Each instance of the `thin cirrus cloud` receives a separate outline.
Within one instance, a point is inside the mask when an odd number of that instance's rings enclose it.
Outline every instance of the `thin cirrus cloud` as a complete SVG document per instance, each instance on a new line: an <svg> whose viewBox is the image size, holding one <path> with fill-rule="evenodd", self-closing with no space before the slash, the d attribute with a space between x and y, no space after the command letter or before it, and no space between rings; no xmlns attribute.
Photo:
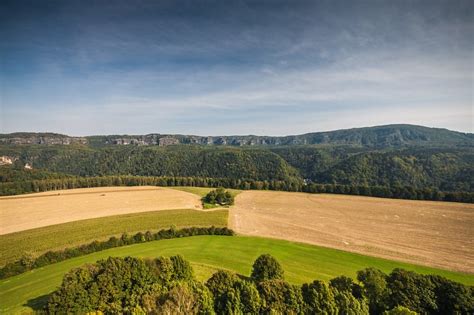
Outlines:
<svg viewBox="0 0 474 315"><path fill-rule="evenodd" d="M391 123L412 123L472 132L473 43L473 6L469 1L437 2L408 2L359 1L350 3L335 1L298 2L232 1L217 4L205 1L116 2L112 5L108 3L64 1L42 4L21 1L8 3L3 11L11 14L2 21L0 47L3 59L0 131L52 131L78 135L112 133L189 133L206 135L227 134L267 134L278 135Z"/></svg>

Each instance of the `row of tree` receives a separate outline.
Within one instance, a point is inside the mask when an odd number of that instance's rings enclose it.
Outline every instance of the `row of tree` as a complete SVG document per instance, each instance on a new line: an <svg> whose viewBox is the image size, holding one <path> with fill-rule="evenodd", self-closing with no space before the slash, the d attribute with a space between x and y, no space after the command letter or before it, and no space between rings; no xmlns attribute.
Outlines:
<svg viewBox="0 0 474 315"><path fill-rule="evenodd" d="M204 284L195 279L191 265L180 256L147 260L129 257L123 258L110 258L71 271L65 275L61 287L50 296L46 309L51 314L100 312L113 314L117 313L140 314L347 314L399 314L472 314L474 310L474 291L472 287L468 287L439 276L423 275L400 269L395 269L388 275L377 269L369 268L357 272L357 281L345 276L336 277L328 283L318 280L298 286L290 284L284 280L284 271L278 261L269 255L262 255L254 262L251 277L246 277L226 271L218 271Z"/></svg>
<svg viewBox="0 0 474 315"><path fill-rule="evenodd" d="M155 233L148 231L145 233L139 232L134 235L129 235L125 233L119 238L113 236L105 241L95 241L80 246L57 251L49 251L37 257L26 255L17 261L9 263L0 268L0 279L2 279L23 273L34 268L38 268L65 260L71 258L76 257L111 248L140 243L158 240L201 235L222 235L231 236L235 233L226 227L220 227L195 227L179 229L173 228L161 230Z"/></svg>
<svg viewBox="0 0 474 315"><path fill-rule="evenodd" d="M357 186L329 184L306 183L295 181L281 181L277 180L261 181L246 179L189 177L168 177L134 176L119 175L119 176L83 177L70 177L58 179L38 180L15 182L0 183L0 196L13 195L27 193L66 189L112 186L140 186L144 185L161 186L185 186L208 187L222 187L247 190L251 189L260 190L272 190L317 193L327 193L344 194L392 198L422 200L449 201L474 203L474 193L466 192L443 192L428 188L422 189L415 189L410 186L406 187L398 186L391 187L387 186Z"/></svg>

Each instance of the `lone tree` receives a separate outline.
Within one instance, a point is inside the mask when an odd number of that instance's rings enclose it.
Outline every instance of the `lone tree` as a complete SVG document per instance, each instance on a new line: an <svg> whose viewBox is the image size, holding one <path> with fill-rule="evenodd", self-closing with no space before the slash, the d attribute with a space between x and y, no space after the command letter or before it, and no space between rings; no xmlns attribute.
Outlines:
<svg viewBox="0 0 474 315"><path fill-rule="evenodd" d="M259 282L269 280L283 280L284 276L284 271L280 264L275 258L268 254L263 254L257 258L253 265L253 269L252 272L251 277L254 281Z"/></svg>
<svg viewBox="0 0 474 315"><path fill-rule="evenodd" d="M230 192L224 190L224 188L218 188L215 190L213 190L208 193L202 200L206 203L213 204L217 204L222 206L231 205L234 203L234 198L231 194Z"/></svg>

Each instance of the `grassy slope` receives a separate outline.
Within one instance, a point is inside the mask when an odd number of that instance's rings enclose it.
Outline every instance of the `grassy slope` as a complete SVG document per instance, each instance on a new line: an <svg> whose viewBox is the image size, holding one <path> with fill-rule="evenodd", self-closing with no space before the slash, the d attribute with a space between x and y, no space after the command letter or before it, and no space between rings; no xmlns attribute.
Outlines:
<svg viewBox="0 0 474 315"><path fill-rule="evenodd" d="M168 228L174 225L178 228L185 227L217 226L222 227L227 226L228 210L205 211L207 212L192 210L166 210L164 211L157 211L113 216L77 221L8 234L4 235L0 235L0 265L13 261L21 257L25 253L40 254L46 251L69 247L90 242L94 240L98 240L105 239L113 235L119 235L125 232L132 233L149 230L153 231Z"/></svg>
<svg viewBox="0 0 474 315"><path fill-rule="evenodd" d="M217 268L229 269L245 275L249 275L252 263L259 254L269 253L275 256L282 264L286 273L286 279L292 283L299 284L316 279L328 280L338 275L344 275L355 277L356 271L371 266L378 268L386 272L390 271L394 268L399 267L423 273L430 273L439 274L456 281L472 285L474 284L474 275L470 275L408 264L376 258L320 247L285 241L251 237L199 236L194 237L157 241L112 249L76 258L28 272L24 274L0 281L0 313L15 313L25 310L21 305L26 305L27 301L47 294L55 289L60 283L65 272L77 266L111 256L129 256L148 257L166 256L181 254L187 259L192 262L198 276L202 280L207 278Z"/></svg>

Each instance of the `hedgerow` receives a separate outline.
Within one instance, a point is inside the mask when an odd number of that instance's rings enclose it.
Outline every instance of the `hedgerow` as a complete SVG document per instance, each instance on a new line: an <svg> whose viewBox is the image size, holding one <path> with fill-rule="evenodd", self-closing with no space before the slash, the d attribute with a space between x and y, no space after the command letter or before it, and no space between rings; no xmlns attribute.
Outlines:
<svg viewBox="0 0 474 315"><path fill-rule="evenodd" d="M125 233L119 238L113 236L105 241L94 241L88 244L57 251L49 251L37 257L25 256L15 262L9 263L0 269L0 279L2 279L23 273L34 268L38 268L72 258L116 247L159 240L193 236L200 235L222 235L231 236L235 233L226 227L216 227L194 227L179 229L172 228L161 230L155 233L148 231L144 233L140 232L133 235L129 235Z"/></svg>

